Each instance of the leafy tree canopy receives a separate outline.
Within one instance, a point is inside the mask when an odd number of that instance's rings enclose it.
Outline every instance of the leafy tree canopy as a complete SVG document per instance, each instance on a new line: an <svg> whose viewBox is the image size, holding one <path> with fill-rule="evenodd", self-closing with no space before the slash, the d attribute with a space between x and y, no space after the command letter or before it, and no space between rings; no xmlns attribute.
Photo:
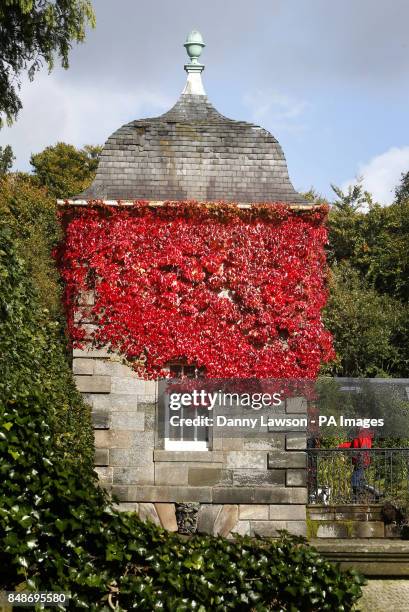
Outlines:
<svg viewBox="0 0 409 612"><path fill-rule="evenodd" d="M370 284L382 293L408 301L409 295L409 198L396 201L389 206L374 203L369 193L363 191L361 185L357 185L345 195L336 187L338 198L332 205L329 217L329 260L330 264L348 261L362 276ZM367 204L367 211L361 210L363 204Z"/></svg>
<svg viewBox="0 0 409 612"><path fill-rule="evenodd" d="M395 192L395 202L399 204L409 200L409 171L401 174L401 180L400 184L396 187Z"/></svg>
<svg viewBox="0 0 409 612"><path fill-rule="evenodd" d="M333 334L337 358L336 362L324 370L341 376L409 376L409 352L407 341L409 330L409 198L405 194L405 174L394 201L390 206L383 206L373 201L372 195L363 190L362 183L350 187L346 193L333 185L336 198L331 205L329 217L329 235L328 260L332 270L330 281L330 296L325 313L326 324Z"/></svg>
<svg viewBox="0 0 409 612"><path fill-rule="evenodd" d="M4 148L0 146L0 176L4 176L6 174L11 170L15 157L12 149L10 145L6 145Z"/></svg>
<svg viewBox="0 0 409 612"><path fill-rule="evenodd" d="M54 67L55 56L59 57L64 68L68 68L68 56L73 42L82 42L85 37L85 29L88 24L94 27L95 17L90 0L7 0L0 3L0 126L6 121L10 123L15 119L22 105L18 92L22 73L27 72L31 81L44 62L50 70Z"/></svg>
<svg viewBox="0 0 409 612"><path fill-rule="evenodd" d="M367 191L363 190L362 183L362 179L360 179L356 185L348 187L348 191L345 193L338 187L332 184L331 187L338 198L331 204L335 209L346 212L356 212L366 205L372 205L372 195Z"/></svg>
<svg viewBox="0 0 409 612"><path fill-rule="evenodd" d="M349 262L345 261L338 265L334 263L330 276L330 294L324 314L325 325L332 332L337 358L334 364L326 368L326 372L340 376L368 377L385 376L402 373L405 367L404 358L395 337L402 331L406 314L405 307L397 300L386 295L379 294L375 289L367 285L357 270L353 268Z"/></svg>
<svg viewBox="0 0 409 612"><path fill-rule="evenodd" d="M49 194L56 198L67 198L78 194L90 184L94 178L98 163L99 157L102 147L91 145L87 145L82 149L78 149L69 144L60 142L55 145L48 147L39 153L31 156L30 162L33 167L34 173L39 185L47 188Z"/></svg>

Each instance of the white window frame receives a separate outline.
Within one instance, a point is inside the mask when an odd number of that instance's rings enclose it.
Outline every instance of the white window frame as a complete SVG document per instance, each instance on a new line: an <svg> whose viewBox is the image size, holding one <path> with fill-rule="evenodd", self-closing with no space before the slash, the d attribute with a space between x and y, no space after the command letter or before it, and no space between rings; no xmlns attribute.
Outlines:
<svg viewBox="0 0 409 612"><path fill-rule="evenodd" d="M169 433L169 406L166 407L165 422L165 426L164 449L172 451L209 451L209 440L175 440L170 438ZM192 367L180 362L176 362L169 365L169 371L172 365L177 366L182 376L185 375L185 370ZM194 437L196 437L198 429L196 426L194 429ZM197 375L197 369L195 372L195 378Z"/></svg>

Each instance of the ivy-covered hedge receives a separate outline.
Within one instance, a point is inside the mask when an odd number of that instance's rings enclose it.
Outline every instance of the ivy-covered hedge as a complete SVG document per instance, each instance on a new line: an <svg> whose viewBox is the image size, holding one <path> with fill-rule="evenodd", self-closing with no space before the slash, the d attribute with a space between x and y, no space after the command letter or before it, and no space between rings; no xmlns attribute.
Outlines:
<svg viewBox="0 0 409 612"><path fill-rule="evenodd" d="M9 233L0 226L0 366L3 376L0 388L0 588L12 590L21 583L31 590L68 591L72 597L69 609L110 610L117 605L117 610L217 611L238 610L258 611L271 610L335 611L350 610L360 595L361 578L350 572L342 573L299 539L286 536L277 541L260 542L247 539L228 541L220 538L196 537L186 541L151 524L144 524L134 515L115 511L103 490L98 487L95 476L88 462L76 460L72 453L66 453L63 444L56 445L52 425L59 396L47 376L48 368L60 349L34 292L22 261L18 258Z"/></svg>
<svg viewBox="0 0 409 612"><path fill-rule="evenodd" d="M56 317L63 320L61 305L61 294L58 271L51 256L51 252L54 246L60 239L61 229L56 217L56 202L47 192L45 188L37 185L33 176L22 173L8 174L0 178L0 217L10 230L18 253L23 257L37 292L41 305L48 309L51 317Z"/></svg>
<svg viewBox="0 0 409 612"><path fill-rule="evenodd" d="M89 410L74 385L65 332L65 318L61 306L61 289L54 261L50 252L60 237L60 228L56 216L55 203L47 194L45 190L36 186L27 174L7 175L0 179L0 223L3 228L2 240L12 240L14 257L2 256L2 269L12 276L17 275L23 292L18 298L30 307L24 313L19 310L17 298L6 294L4 289L2 297L17 318L2 324L0 344L0 364L2 375L0 382L0 401L12 393L28 392L33 389L39 389L52 409L49 416L49 422L55 443L67 456L93 463L93 434ZM25 274L31 278L30 287L24 283ZM18 257L24 259L24 268L19 268ZM4 228L8 230L6 239Z"/></svg>

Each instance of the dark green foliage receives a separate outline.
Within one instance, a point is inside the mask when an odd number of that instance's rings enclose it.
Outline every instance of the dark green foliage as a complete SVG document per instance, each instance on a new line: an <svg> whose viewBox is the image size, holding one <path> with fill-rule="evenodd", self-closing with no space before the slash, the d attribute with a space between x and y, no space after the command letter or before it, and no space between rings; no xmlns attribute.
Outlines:
<svg viewBox="0 0 409 612"><path fill-rule="evenodd" d="M118 610L194 610L276 610L335 611L350 610L360 596L362 579L351 572L342 573L299 539L285 536L276 542L260 542L243 539L234 542L208 537L196 537L185 541L150 524L142 524L136 516L114 511L86 461L80 461L66 451L63 443L56 446L52 424L60 399L54 387L57 373L49 366L59 349L52 327L40 306L23 264L17 255L8 231L0 226L0 366L3 374L0 387L0 589L13 589L21 583L34 590L68 590L74 599L69 609L110 610L108 597L113 605L119 601Z"/></svg>
<svg viewBox="0 0 409 612"><path fill-rule="evenodd" d="M13 165L15 158L12 148L9 144L4 147L0 147L0 176L7 174L11 169Z"/></svg>
<svg viewBox="0 0 409 612"><path fill-rule="evenodd" d="M334 187L337 199L332 205L329 216L329 235L328 260L332 270L330 281L330 298L324 313L326 325L333 332L337 359L334 364L323 368L323 372L344 376L384 376L409 377L409 349L407 340L409 329L409 200L402 196L389 206L381 206L373 202L369 193L364 192L361 185L354 185L346 194Z"/></svg>
<svg viewBox="0 0 409 612"><path fill-rule="evenodd" d="M81 396L74 386L65 333L65 319L60 300L60 286L58 274L51 252L60 238L61 227L56 217L56 203L44 189L34 184L34 179L26 174L11 174L0 180L0 223L7 227L18 254L25 262L26 273L30 277L35 288L35 294L33 310L30 314L30 336L38 339L38 353L34 358L39 365L35 367L28 361L24 368L22 362L7 361L7 346L0 343L0 350L5 360L3 372L12 367L16 373L19 368L28 385L32 378L48 393L53 410L51 425L56 444L78 460L82 458L90 463L93 458L93 435L89 412Z"/></svg>
<svg viewBox="0 0 409 612"><path fill-rule="evenodd" d="M60 57L63 68L68 68L68 57L72 42L84 41L87 24L94 25L95 19L90 0L9 0L0 2L0 128L5 118L9 124L15 119L22 106L18 93L21 73L27 71L30 80L40 68L44 62L51 71L56 56Z"/></svg>
<svg viewBox="0 0 409 612"><path fill-rule="evenodd" d="M345 212L358 212L363 206L372 204L372 198L369 192L363 190L363 186L359 183L353 186L349 186L347 193L345 193L338 187L332 184L331 187L337 197L337 198L332 204L333 209Z"/></svg>
<svg viewBox="0 0 409 612"><path fill-rule="evenodd" d="M378 291L405 301L409 301L409 199L394 203L389 206L383 206L372 203L369 194L361 195L361 186L356 186L353 201L346 195L332 206L329 217L329 260L330 264L348 260L352 267L358 270L362 277ZM359 208L364 201L370 208L365 213Z"/></svg>
<svg viewBox="0 0 409 612"><path fill-rule="evenodd" d="M59 324L51 319L48 311L40 307L37 295L30 283L26 281L27 271L12 246L10 228L5 229L3 219L0 223L1 241L0 266L0 370L2 374L0 381L0 404L6 406L10 404L18 406L22 400L23 404L32 396L36 399L34 404L39 405L50 429L53 443L65 457L70 458L77 464L83 462L90 466L93 460L93 441L89 410L75 388L70 367L66 357Z"/></svg>
<svg viewBox="0 0 409 612"><path fill-rule="evenodd" d="M406 202L404 201L409 201L409 171L405 173L402 173L401 177L401 181L395 190L395 202L399 204Z"/></svg>
<svg viewBox="0 0 409 612"><path fill-rule="evenodd" d="M29 175L20 173L9 175L0 180L0 215L2 220L10 229L20 255L25 260L29 273L32 278L42 305L48 309L51 317L59 318L62 324L59 278L51 253L61 237L61 229L56 217L56 203L47 193L46 189L36 186L34 179Z"/></svg>
<svg viewBox="0 0 409 612"><path fill-rule="evenodd" d="M333 335L334 347L337 354L337 360L326 368L326 373L341 376L372 377L387 376L405 366L403 356L395 340L402 325L403 307L396 299L380 294L363 281L358 271L347 262L337 265L333 265L329 280L330 294L324 313L324 323Z"/></svg>
<svg viewBox="0 0 409 612"><path fill-rule="evenodd" d="M55 198L68 198L78 194L86 188L92 182L98 165L99 157L102 147L97 146L87 145L82 149L77 149L72 145L60 142L53 146L48 147L39 153L31 156L30 162L33 167L35 176L40 186L46 187L49 195Z"/></svg>

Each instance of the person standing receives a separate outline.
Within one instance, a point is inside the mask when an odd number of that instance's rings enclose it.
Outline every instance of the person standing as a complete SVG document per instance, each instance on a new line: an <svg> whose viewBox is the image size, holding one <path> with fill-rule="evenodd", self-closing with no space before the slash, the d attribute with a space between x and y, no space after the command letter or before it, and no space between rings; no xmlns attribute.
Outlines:
<svg viewBox="0 0 409 612"><path fill-rule="evenodd" d="M352 457L353 471L351 477L351 485L354 503L358 502L361 500L363 492L366 491L372 494L378 499L380 495L379 492L373 487L367 484L365 472L371 463L370 453L366 452L360 452L358 453L352 453ZM371 449L374 433L372 430L361 428L355 438L351 441L344 442L339 445L338 448Z"/></svg>

